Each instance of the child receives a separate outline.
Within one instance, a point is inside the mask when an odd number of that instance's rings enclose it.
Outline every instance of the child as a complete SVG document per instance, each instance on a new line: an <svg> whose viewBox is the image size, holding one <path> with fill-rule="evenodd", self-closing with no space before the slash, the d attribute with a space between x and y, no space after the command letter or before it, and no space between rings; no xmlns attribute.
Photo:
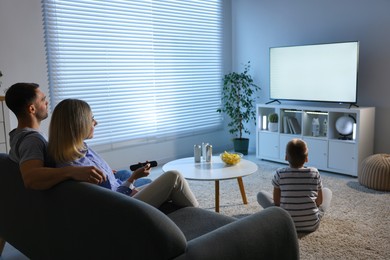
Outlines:
<svg viewBox="0 0 390 260"><path fill-rule="evenodd" d="M281 207L290 213L292 217L298 232L314 232L319 226L320 220L329 206L331 201L332 193L328 188L323 188L321 178L317 169L313 167L303 167L308 160L308 149L306 143L300 139L293 139L286 145L286 155L285 159L289 162L289 167L281 168L277 170L272 181L274 187L273 194L273 199L270 193L263 191L259 192L257 196L258 203L264 208L275 205Z"/></svg>

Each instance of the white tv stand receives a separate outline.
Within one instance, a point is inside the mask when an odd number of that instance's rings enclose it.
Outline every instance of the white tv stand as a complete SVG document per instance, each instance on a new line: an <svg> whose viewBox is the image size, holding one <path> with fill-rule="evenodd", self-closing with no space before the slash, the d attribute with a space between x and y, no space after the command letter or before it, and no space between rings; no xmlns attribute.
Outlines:
<svg viewBox="0 0 390 260"><path fill-rule="evenodd" d="M357 177L360 170L361 161L373 153L375 114L375 107L369 107L345 108L290 105L266 104L257 104L256 108L258 121L256 133L257 140L256 145L256 156L260 159L286 163L285 158L285 148L287 143L294 138L301 138L307 143L309 150L309 161L306 165L316 167L321 170L345 174ZM356 139L346 140L340 139L340 135L335 128L336 120L342 116L353 116L356 120L356 129L352 136ZM264 116L268 117L270 113L275 113L279 115L278 132L270 132L267 125L264 129ZM291 129L286 125L285 117L296 118L299 128L297 133L290 132ZM319 118L320 126L320 135L316 137L312 135L312 120L314 117ZM324 134L323 123L326 118L327 122L327 128Z"/></svg>

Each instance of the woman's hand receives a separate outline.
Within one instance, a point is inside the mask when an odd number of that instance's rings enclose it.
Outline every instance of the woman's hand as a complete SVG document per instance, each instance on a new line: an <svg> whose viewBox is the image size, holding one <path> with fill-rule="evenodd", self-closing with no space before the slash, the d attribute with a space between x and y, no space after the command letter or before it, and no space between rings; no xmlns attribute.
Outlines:
<svg viewBox="0 0 390 260"><path fill-rule="evenodd" d="M151 169L151 165L149 163L144 166L140 168L139 168L133 172L133 174L129 177L128 181L132 183L137 179L148 176L150 173Z"/></svg>

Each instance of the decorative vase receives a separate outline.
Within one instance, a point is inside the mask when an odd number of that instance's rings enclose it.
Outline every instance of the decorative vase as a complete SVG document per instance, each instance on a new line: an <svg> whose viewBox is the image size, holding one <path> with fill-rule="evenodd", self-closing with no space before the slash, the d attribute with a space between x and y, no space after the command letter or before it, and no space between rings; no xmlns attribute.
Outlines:
<svg viewBox="0 0 390 260"><path fill-rule="evenodd" d="M234 145L234 151L237 152L241 153L245 155L247 155L248 154L249 140L248 138L235 138L233 139Z"/></svg>
<svg viewBox="0 0 390 260"><path fill-rule="evenodd" d="M277 132L278 130L278 123L269 122L268 125L268 130L272 132Z"/></svg>

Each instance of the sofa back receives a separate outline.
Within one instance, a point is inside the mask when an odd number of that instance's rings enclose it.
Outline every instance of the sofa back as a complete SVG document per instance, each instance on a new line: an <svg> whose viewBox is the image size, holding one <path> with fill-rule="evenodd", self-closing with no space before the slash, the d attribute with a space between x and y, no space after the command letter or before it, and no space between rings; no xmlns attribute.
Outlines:
<svg viewBox="0 0 390 260"><path fill-rule="evenodd" d="M118 259L126 258L147 259L169 259L184 253L187 243L183 234L180 230L168 217L152 206L127 196L87 183L72 181L66 181L48 190L40 191L25 189L18 165L11 161L6 154L0 154L0 236L28 257L34 259L110 259L114 257Z"/></svg>

